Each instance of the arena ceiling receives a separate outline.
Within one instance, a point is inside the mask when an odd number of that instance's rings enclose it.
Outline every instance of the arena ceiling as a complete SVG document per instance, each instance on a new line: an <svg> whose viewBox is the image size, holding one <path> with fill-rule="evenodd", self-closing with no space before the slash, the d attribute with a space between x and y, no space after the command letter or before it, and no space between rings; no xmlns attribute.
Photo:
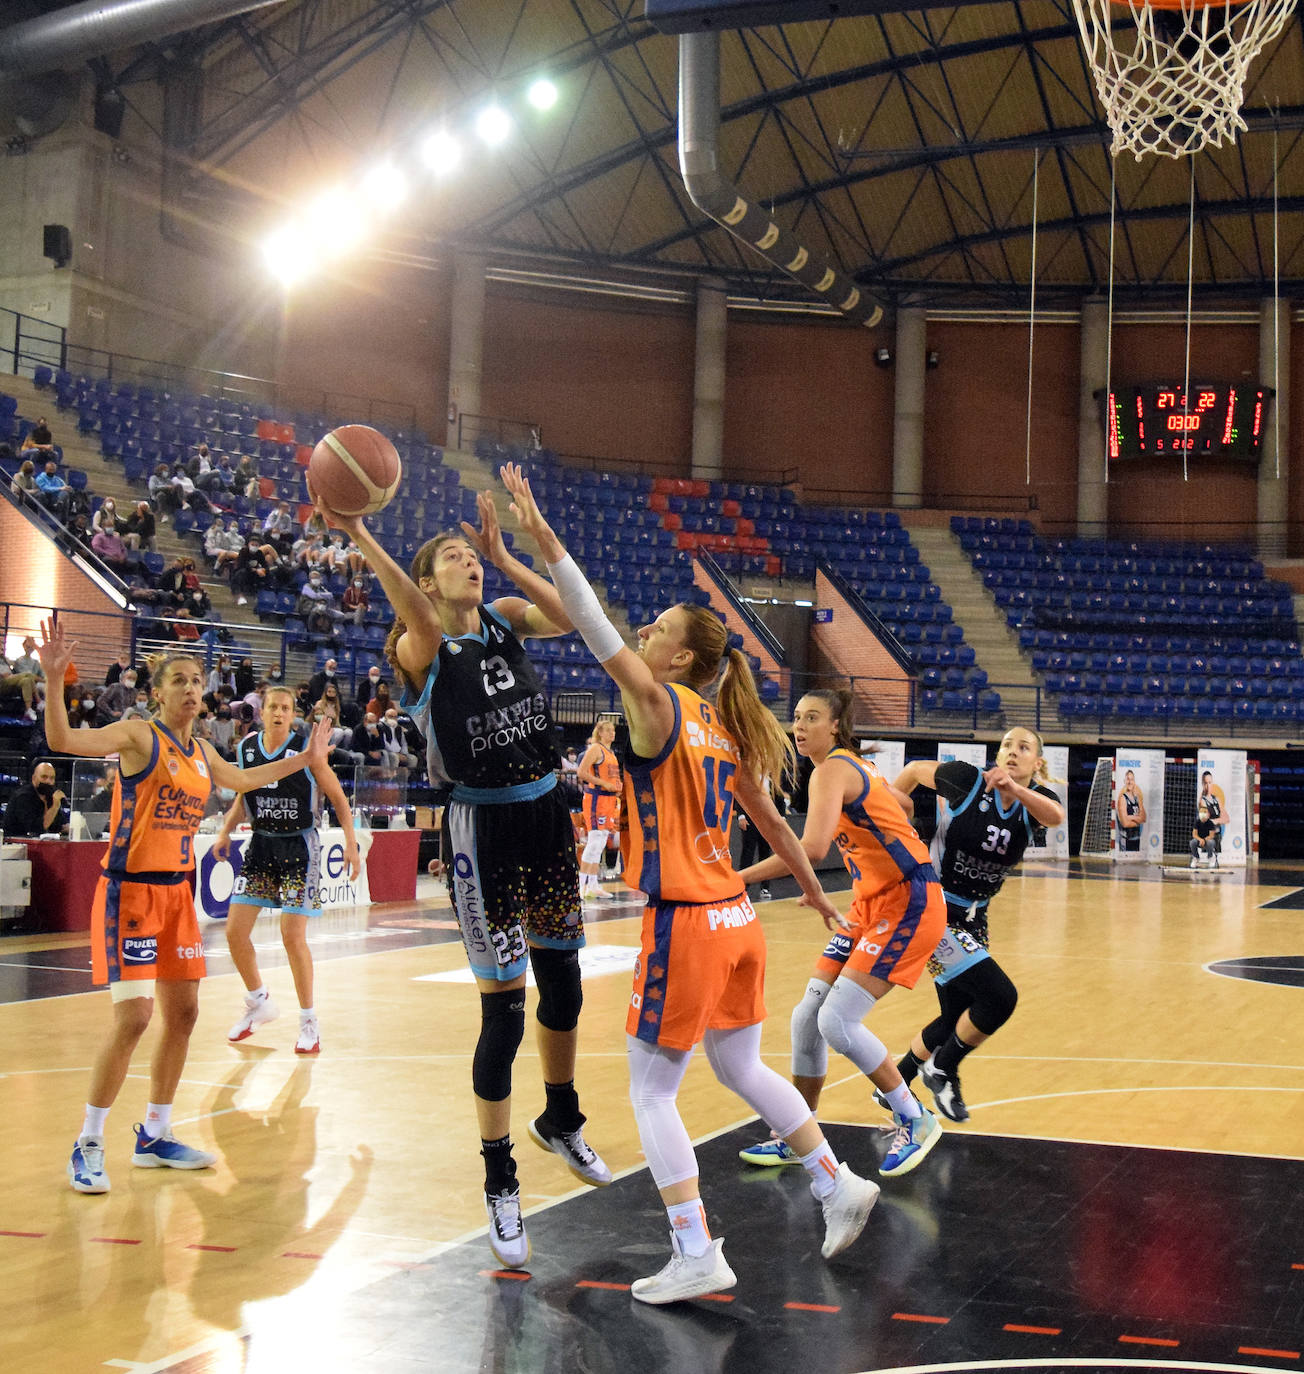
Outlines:
<svg viewBox="0 0 1304 1374"><path fill-rule="evenodd" d="M1189 255L1197 304L1214 309L1271 294L1275 273L1284 295L1304 293L1304 53L1298 16L1252 68L1243 107L1248 129L1233 146L1185 160L1113 158L1069 0L1007 0L727 32L721 36L721 170L778 222L887 304L908 299L935 309L1027 310L1034 259L1038 306L1068 305L1109 289L1112 203L1115 302L1185 303ZM386 149L406 157L433 125L468 121L489 95L512 103L534 75L548 74L562 95L547 117L522 117L512 140L411 201L383 237L384 251L416 260L438 259L459 244L493 252L502 262L561 272L599 272L658 281L717 273L738 293L765 299L804 299L803 291L693 207L676 164L678 40L650 28L640 0L290 0L90 65L101 88L121 90L134 117L184 157L202 215L253 236L334 180L351 184Z"/></svg>

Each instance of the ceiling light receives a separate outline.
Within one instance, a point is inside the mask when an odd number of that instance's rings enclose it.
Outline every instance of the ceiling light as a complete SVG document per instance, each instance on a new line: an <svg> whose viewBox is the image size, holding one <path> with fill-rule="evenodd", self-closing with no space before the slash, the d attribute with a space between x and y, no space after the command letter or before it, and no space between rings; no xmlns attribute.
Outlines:
<svg viewBox="0 0 1304 1374"><path fill-rule="evenodd" d="M374 208L384 211L395 208L405 200L409 189L406 176L393 162L385 161L375 165L363 175L361 184L364 195Z"/></svg>
<svg viewBox="0 0 1304 1374"><path fill-rule="evenodd" d="M491 105L482 110L476 118L475 125L477 134L486 145L493 147L501 145L510 135L512 128L512 121L510 115L498 105Z"/></svg>
<svg viewBox="0 0 1304 1374"><path fill-rule="evenodd" d="M428 168L437 175L445 175L451 173L460 163L462 155L461 145L453 135L445 130L438 130L430 135L423 144L421 151L423 161Z"/></svg>
<svg viewBox="0 0 1304 1374"><path fill-rule="evenodd" d="M558 97L558 90L554 83L546 78L538 78L529 87L527 97L530 104L541 112L552 108L556 104Z"/></svg>
<svg viewBox="0 0 1304 1374"><path fill-rule="evenodd" d="M269 273L284 287L291 287L308 275L315 266L314 258L309 246L301 235L288 228L282 228L269 235L264 242L262 250L265 265Z"/></svg>
<svg viewBox="0 0 1304 1374"><path fill-rule="evenodd" d="M338 256L348 252L358 244L367 227L367 220L353 198L340 187L323 192L311 205L307 221L312 236L325 256Z"/></svg>

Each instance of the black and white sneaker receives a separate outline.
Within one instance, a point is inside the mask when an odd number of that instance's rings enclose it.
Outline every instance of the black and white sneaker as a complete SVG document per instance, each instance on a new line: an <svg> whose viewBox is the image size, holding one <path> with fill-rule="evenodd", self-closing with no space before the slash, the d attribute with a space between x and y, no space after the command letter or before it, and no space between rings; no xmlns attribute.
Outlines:
<svg viewBox="0 0 1304 1374"><path fill-rule="evenodd" d="M606 1186L612 1182L612 1173L601 1158L584 1139L581 1128L565 1134L552 1126L545 1114L529 1123L528 1132L531 1138L540 1148L558 1155L578 1178L592 1186Z"/></svg>
<svg viewBox="0 0 1304 1374"><path fill-rule="evenodd" d="M920 1077L932 1095L937 1111L948 1120L959 1123L967 1121L970 1115L961 1095L959 1077L946 1074L936 1069L931 1056L920 1069Z"/></svg>
<svg viewBox="0 0 1304 1374"><path fill-rule="evenodd" d="M504 1268L521 1269L528 1263L531 1251L521 1211L519 1188L497 1194L485 1193L485 1206L490 1225L488 1239L493 1254Z"/></svg>

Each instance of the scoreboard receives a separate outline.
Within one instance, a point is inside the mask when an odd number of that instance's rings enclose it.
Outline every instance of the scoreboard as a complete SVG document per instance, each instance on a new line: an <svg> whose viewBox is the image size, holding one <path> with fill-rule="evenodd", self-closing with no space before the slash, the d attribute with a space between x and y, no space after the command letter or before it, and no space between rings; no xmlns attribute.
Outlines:
<svg viewBox="0 0 1304 1374"><path fill-rule="evenodd" d="M1221 383L1193 385L1184 393L1182 386L1160 383L1115 389L1107 395L1105 411L1109 460L1155 456L1218 457L1258 461L1271 392L1261 386Z"/></svg>

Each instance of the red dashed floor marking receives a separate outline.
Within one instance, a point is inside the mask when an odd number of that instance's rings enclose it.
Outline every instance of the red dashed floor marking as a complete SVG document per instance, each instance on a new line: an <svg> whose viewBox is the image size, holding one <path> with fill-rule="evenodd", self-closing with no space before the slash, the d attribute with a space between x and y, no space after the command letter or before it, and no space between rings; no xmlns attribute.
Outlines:
<svg viewBox="0 0 1304 1374"><path fill-rule="evenodd" d="M1249 1347L1239 1347L1237 1353L1241 1355L1269 1357L1298 1360L1301 1358L1301 1352L1297 1351L1279 1350L1267 1348Z"/></svg>
<svg viewBox="0 0 1304 1374"><path fill-rule="evenodd" d="M1120 1343L1136 1344L1169 1348L1177 1348L1180 1344L1179 1340L1172 1339L1143 1337L1127 1335L1122 1335L1117 1338Z"/></svg>
<svg viewBox="0 0 1304 1374"><path fill-rule="evenodd" d="M1061 1334L1063 1329L1008 1323L1003 1326L1003 1330L1008 1332L1057 1336Z"/></svg>
<svg viewBox="0 0 1304 1374"><path fill-rule="evenodd" d="M209 1244L202 1244L192 1243L187 1246L188 1249L208 1252L231 1253L235 1253L238 1247Z"/></svg>
<svg viewBox="0 0 1304 1374"><path fill-rule="evenodd" d="M894 1313L892 1319L927 1324L949 1324L949 1318L922 1314Z"/></svg>
<svg viewBox="0 0 1304 1374"><path fill-rule="evenodd" d="M91 1237L90 1240L96 1243L101 1243L123 1245L138 1245L142 1243L139 1239L135 1239L104 1237Z"/></svg>
<svg viewBox="0 0 1304 1374"><path fill-rule="evenodd" d="M576 1287L618 1291L628 1291L631 1285L623 1283L607 1282L587 1280L577 1281Z"/></svg>
<svg viewBox="0 0 1304 1374"><path fill-rule="evenodd" d="M48 1233L39 1233L11 1230L0 1230L0 1236L4 1236L22 1238L45 1238Z"/></svg>
<svg viewBox="0 0 1304 1374"><path fill-rule="evenodd" d="M502 1269L479 1271L479 1276L520 1281L527 1281L532 1279L532 1274L528 1271Z"/></svg>
<svg viewBox="0 0 1304 1374"><path fill-rule="evenodd" d="M840 1306L801 1303L797 1302L788 1302L784 1304L785 1309L835 1314L841 1311Z"/></svg>

